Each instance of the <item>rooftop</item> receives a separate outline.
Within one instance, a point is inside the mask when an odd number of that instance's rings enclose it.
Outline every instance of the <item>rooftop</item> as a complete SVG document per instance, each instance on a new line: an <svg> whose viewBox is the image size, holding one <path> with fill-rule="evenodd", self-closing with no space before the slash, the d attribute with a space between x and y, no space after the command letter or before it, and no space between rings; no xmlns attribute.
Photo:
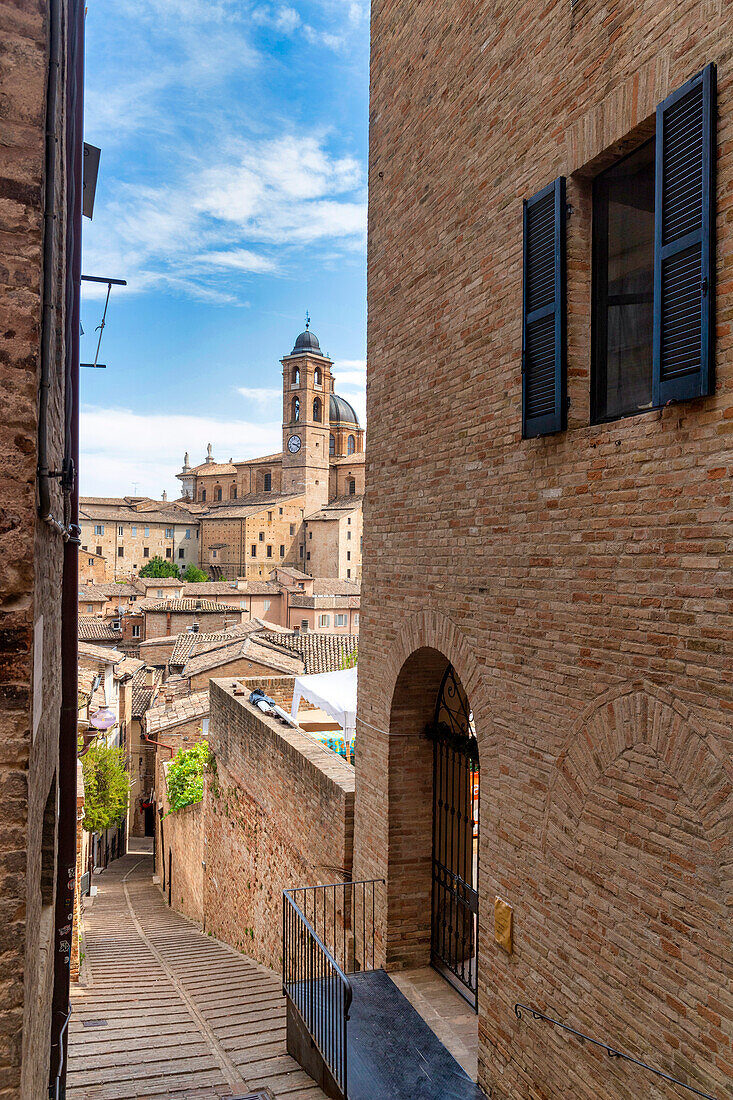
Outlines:
<svg viewBox="0 0 733 1100"><path fill-rule="evenodd" d="M230 611L241 615L241 608L201 598L184 598L162 599L149 598L140 602L139 608L147 612L195 612L208 613Z"/></svg>
<svg viewBox="0 0 733 1100"><path fill-rule="evenodd" d="M307 632L298 634L294 633L285 635L278 632L266 632L262 637L281 648L290 650L303 661L305 675L341 670L345 659L358 651L358 635L319 634Z"/></svg>
<svg viewBox="0 0 733 1100"><path fill-rule="evenodd" d="M270 644L255 637L237 640L232 644L217 647L199 655L192 656L186 663L183 669L183 676L188 677L214 670L237 660L244 659L267 666L277 672L288 675L300 675L305 671L302 660Z"/></svg>
<svg viewBox="0 0 733 1100"><path fill-rule="evenodd" d="M78 637L80 641L93 642L110 642L114 644L122 639L122 633L120 629L114 629L109 621L104 620L92 615L78 615Z"/></svg>
<svg viewBox="0 0 733 1100"><path fill-rule="evenodd" d="M162 731L176 726L199 717L206 717L209 713L209 693L208 689L185 696L172 702L150 708L144 716L144 727L147 734L153 736Z"/></svg>

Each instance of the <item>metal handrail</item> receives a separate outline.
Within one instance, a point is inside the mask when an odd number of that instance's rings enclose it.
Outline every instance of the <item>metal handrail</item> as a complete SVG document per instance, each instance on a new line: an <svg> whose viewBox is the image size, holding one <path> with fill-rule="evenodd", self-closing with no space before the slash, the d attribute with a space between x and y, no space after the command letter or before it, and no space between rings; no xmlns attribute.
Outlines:
<svg viewBox="0 0 733 1100"><path fill-rule="evenodd" d="M713 1096L703 1092L629 1055L622 1052L599 1040L593 1038L527 1005L516 1003L513 1009L518 1019L522 1019L522 1010L531 1013L533 1019L546 1021L556 1026L582 1040L606 1050L609 1057L621 1059L646 1070L659 1077L669 1082L679 1086L706 1100L718 1100Z"/></svg>
<svg viewBox="0 0 733 1100"><path fill-rule="evenodd" d="M309 1034L314 1046L342 1096L347 1097L347 1026L354 993L349 973L375 969L375 888L385 880L371 880L293 887L283 890L283 940L282 963L283 992Z"/></svg>

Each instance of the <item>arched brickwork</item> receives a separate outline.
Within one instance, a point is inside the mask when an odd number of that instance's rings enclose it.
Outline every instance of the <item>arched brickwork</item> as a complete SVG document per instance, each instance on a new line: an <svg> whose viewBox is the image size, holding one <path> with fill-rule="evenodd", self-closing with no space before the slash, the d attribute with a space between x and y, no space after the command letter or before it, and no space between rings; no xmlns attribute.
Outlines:
<svg viewBox="0 0 733 1100"><path fill-rule="evenodd" d="M730 821L733 810L733 773L717 740L697 723L687 707L667 692L645 682L620 686L595 702L579 719L556 762L554 780L549 791L543 847L546 893L552 900L546 926L552 956L562 960L562 972L551 966L532 995L573 1027L608 1041L647 1063L684 1080L692 1067L710 1066L709 1051L715 1049L720 1067L731 1064L733 1006L721 995L721 976L732 973L730 865ZM641 1085L637 1074L589 1050L583 1059L583 1084L578 1096L612 1095L619 1100L636 1100ZM551 1031L536 1034L539 1063L559 1058L563 1039ZM693 1072L692 1083L717 1096L726 1073ZM667 1099L678 1093L653 1079L643 1086L647 1096Z"/></svg>

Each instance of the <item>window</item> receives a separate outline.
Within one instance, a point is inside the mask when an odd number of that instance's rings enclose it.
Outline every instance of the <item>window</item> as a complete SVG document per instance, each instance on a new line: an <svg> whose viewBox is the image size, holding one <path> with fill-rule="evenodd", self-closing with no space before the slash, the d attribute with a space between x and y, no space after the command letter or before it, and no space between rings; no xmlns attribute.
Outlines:
<svg viewBox="0 0 733 1100"><path fill-rule="evenodd" d="M355 450L355 437L349 434L347 442L347 454L350 455L354 454Z"/></svg>
<svg viewBox="0 0 733 1100"><path fill-rule="evenodd" d="M289 532L291 536L295 535L296 527L294 526L296 525L291 523L289 526Z"/></svg>
<svg viewBox="0 0 733 1100"><path fill-rule="evenodd" d="M101 546L97 546L95 551L98 557L102 555L102 548Z"/></svg>
<svg viewBox="0 0 733 1100"><path fill-rule="evenodd" d="M123 526L119 525L121 526L118 526L118 535L119 537L123 537L124 531Z"/></svg>
<svg viewBox="0 0 733 1100"><path fill-rule="evenodd" d="M205 489L201 490L200 498L201 502L205 502L207 494Z"/></svg>
<svg viewBox="0 0 733 1100"><path fill-rule="evenodd" d="M350 561L351 559L351 551L347 551L347 560Z"/></svg>
<svg viewBox="0 0 733 1100"><path fill-rule="evenodd" d="M165 531L165 537L168 538L172 538L173 536L173 528L166 528Z"/></svg>
<svg viewBox="0 0 733 1100"><path fill-rule="evenodd" d="M212 557L215 558L217 557L217 551L218 550L214 549L212 551Z"/></svg>
<svg viewBox="0 0 733 1100"><path fill-rule="evenodd" d="M337 627L342 627L346 626L347 617L346 614L342 614L338 613L340 614L335 614L334 621L334 625Z"/></svg>
<svg viewBox="0 0 733 1100"><path fill-rule="evenodd" d="M263 603L263 609L265 612L269 610L271 605L271 601L269 600L264 600Z"/></svg>
<svg viewBox="0 0 733 1100"><path fill-rule="evenodd" d="M358 629L359 623L359 613L354 613L353 618L353 626L355 630Z"/></svg>
<svg viewBox="0 0 733 1100"><path fill-rule="evenodd" d="M264 542L265 538L265 535L264 531L260 531L258 537L260 542Z"/></svg>
<svg viewBox="0 0 733 1100"><path fill-rule="evenodd" d="M137 536L137 527L136 525L132 525L131 529L131 533L133 537Z"/></svg>
<svg viewBox="0 0 733 1100"><path fill-rule="evenodd" d="M149 537L150 533L150 529L147 525L144 529L144 537Z"/></svg>
<svg viewBox="0 0 733 1100"><path fill-rule="evenodd" d="M179 548L178 551L178 558L183 560L184 556L184 548Z"/></svg>
<svg viewBox="0 0 733 1100"><path fill-rule="evenodd" d="M300 627L302 632L307 632L309 628L309 625L308 620L301 620L301 622Z"/></svg>
<svg viewBox="0 0 733 1100"><path fill-rule="evenodd" d="M94 611L94 605L92 604L87 604L87 613L93 613Z"/></svg>
<svg viewBox="0 0 733 1100"><path fill-rule="evenodd" d="M256 557L257 549L257 548L256 544L252 544L251 547L251 557Z"/></svg>
<svg viewBox="0 0 733 1100"><path fill-rule="evenodd" d="M329 439L329 454L334 456L336 447L335 438L333 434L330 434Z"/></svg>
<svg viewBox="0 0 733 1100"><path fill-rule="evenodd" d="M237 499L237 488L236 484L231 484L229 492L229 496L230 500Z"/></svg>
<svg viewBox="0 0 733 1100"><path fill-rule="evenodd" d="M272 555L272 545L268 545L266 551L266 557L271 559Z"/></svg>
<svg viewBox="0 0 733 1100"><path fill-rule="evenodd" d="M596 177L593 183L593 419L599 421L617 418L652 406L652 379L654 283L655 183L655 140L651 140Z"/></svg>
<svg viewBox="0 0 733 1100"><path fill-rule="evenodd" d="M186 528L185 533L185 539L190 539L191 537L191 530Z"/></svg>
<svg viewBox="0 0 733 1100"><path fill-rule="evenodd" d="M299 556L301 560L303 558L304 550L303 545L300 545L299 550Z"/></svg>
<svg viewBox="0 0 733 1100"><path fill-rule="evenodd" d="M143 551L143 557L145 558L149 558L149 548L144 546Z"/></svg>
<svg viewBox="0 0 733 1100"><path fill-rule="evenodd" d="M355 479L348 479L348 491L349 495L356 495L356 484Z"/></svg>
<svg viewBox="0 0 733 1100"><path fill-rule="evenodd" d="M140 624L132 624L132 638L140 638Z"/></svg>
<svg viewBox="0 0 733 1100"><path fill-rule="evenodd" d="M282 516L283 514L283 509L281 506L279 509L279 515Z"/></svg>
<svg viewBox="0 0 733 1100"><path fill-rule="evenodd" d="M330 624L330 615L326 614L320 614L318 617L318 623L319 627L328 627Z"/></svg>
<svg viewBox="0 0 733 1100"><path fill-rule="evenodd" d="M315 397L313 401L313 417L314 421L321 422L322 418L322 403L320 397Z"/></svg>
<svg viewBox="0 0 733 1100"><path fill-rule="evenodd" d="M322 385L322 375L320 367L316 366L314 370L314 384L319 386Z"/></svg>
<svg viewBox="0 0 733 1100"><path fill-rule="evenodd" d="M306 560L310 561L311 557L311 554L309 550L306 555Z"/></svg>
<svg viewBox="0 0 733 1100"><path fill-rule="evenodd" d="M93 558L89 558L88 560L88 564L89 566L93 566L94 564L94 560Z"/></svg>
<svg viewBox="0 0 733 1100"><path fill-rule="evenodd" d="M351 525L351 516L347 517L347 525Z"/></svg>
<svg viewBox="0 0 733 1100"><path fill-rule="evenodd" d="M124 548L121 544L117 549L117 556L121 558L124 557Z"/></svg>
<svg viewBox="0 0 733 1100"><path fill-rule="evenodd" d="M241 608L246 610L247 608L247 604L246 600L240 600L240 606Z"/></svg>
<svg viewBox="0 0 733 1100"><path fill-rule="evenodd" d="M264 492L272 492L272 475L269 471L264 474Z"/></svg>
<svg viewBox="0 0 733 1100"><path fill-rule="evenodd" d="M308 535L309 540L312 540L312 531L310 531L309 530Z"/></svg>
<svg viewBox="0 0 733 1100"><path fill-rule="evenodd" d="M294 397L292 400L292 408L291 419L295 422L299 421L300 411L300 402L298 397Z"/></svg>
<svg viewBox="0 0 733 1100"><path fill-rule="evenodd" d="M347 541L350 541L351 539L351 531L347 531L346 535Z"/></svg>
<svg viewBox="0 0 733 1100"><path fill-rule="evenodd" d="M215 498L217 502L222 500L222 488L218 485L215 489Z"/></svg>
<svg viewBox="0 0 733 1100"><path fill-rule="evenodd" d="M270 522L270 524L273 520L273 513L272 511L268 511L268 522Z"/></svg>
<svg viewBox="0 0 733 1100"><path fill-rule="evenodd" d="M167 546L166 551L166 555L167 559L172 557L172 548Z"/></svg>
<svg viewBox="0 0 733 1100"><path fill-rule="evenodd" d="M208 736L209 732L210 722L210 717L203 717L202 720L202 724L201 731L203 736Z"/></svg>
<svg viewBox="0 0 733 1100"><path fill-rule="evenodd" d="M94 528L94 535L104 535L104 524L97 524Z"/></svg>
<svg viewBox="0 0 733 1100"><path fill-rule="evenodd" d="M156 594L158 598L163 598L164 594L163 590L162 589L158 589Z"/></svg>
<svg viewBox="0 0 733 1100"><path fill-rule="evenodd" d="M351 577L351 568L347 569L347 579L350 579Z"/></svg>
<svg viewBox="0 0 733 1100"><path fill-rule="evenodd" d="M279 548L279 554L280 558L284 558L285 554L285 545L281 544Z"/></svg>

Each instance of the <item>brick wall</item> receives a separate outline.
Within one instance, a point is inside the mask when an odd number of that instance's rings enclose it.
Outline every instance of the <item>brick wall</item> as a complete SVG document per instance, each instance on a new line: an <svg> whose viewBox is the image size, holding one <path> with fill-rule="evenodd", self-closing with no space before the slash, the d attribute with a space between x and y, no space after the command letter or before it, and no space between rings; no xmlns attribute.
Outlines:
<svg viewBox="0 0 733 1100"><path fill-rule="evenodd" d="M0 391L3 395L0 431L0 586L3 627L0 649L0 730L0 882L3 976L0 985L0 1094L30 1100L45 1094L48 1085L50 1005L54 958L53 919L55 876L56 805L61 668L60 615L63 544L58 534L37 520L38 413L43 279L45 148L45 108L48 56L48 4L0 1L0 86L2 90L2 150L0 154ZM53 359L48 397L49 469L61 469L64 441L65 296L63 282L52 272L48 281ZM66 197L65 148L65 60L58 73L59 103L54 233L59 277L65 270ZM57 481L51 483L51 507L55 515L63 516L63 500ZM67 5L63 3L64 37Z"/></svg>
<svg viewBox="0 0 733 1100"><path fill-rule="evenodd" d="M210 743L216 762L216 772L209 778L205 798L205 855L204 908L206 929L269 967L278 968L281 960L282 889L288 886L341 881L343 870L352 867L354 772L343 760L301 732L281 725L247 703L249 693L257 686L285 707L292 699L293 678L251 678L243 682L246 695L233 696L229 682L212 680Z"/></svg>
<svg viewBox="0 0 733 1100"><path fill-rule="evenodd" d="M186 632L192 625L195 619L199 624L201 633L215 632L229 625L235 625L246 620L247 616L243 610L235 608L231 610L178 612L162 611L145 611L145 639L150 640Z"/></svg>
<svg viewBox="0 0 733 1100"><path fill-rule="evenodd" d="M368 362L369 441L361 619L355 870L358 877L387 873L390 882L386 942L391 966L426 958L430 818L420 812L431 783L419 731L436 689L435 654L453 661L472 704L481 753L481 847L479 861L479 1001L480 1081L496 1100L673 1097L674 1089L512 1012L515 1001L530 1003L716 1096L727 1095L733 1078L733 1006L728 996L730 905L732 652L730 581L733 376L731 280L733 209L733 10L722 2L476 3L458 19L453 5L377 0L372 6ZM600 156L653 118L655 105L711 60L718 63L718 120L716 395L596 426L589 423L590 209L588 175ZM568 429L554 436L521 441L522 202L560 174L568 176ZM493 940L493 899L498 893L514 906L515 952L507 956ZM407 672L422 681L425 700L412 696Z"/></svg>
<svg viewBox="0 0 733 1100"><path fill-rule="evenodd" d="M158 795L163 808L162 831L162 849L160 822L157 829L156 842L157 853L156 865L161 887L166 897L170 896L172 908L199 922L203 920L204 835L203 828L203 803L199 802L171 813L167 797L166 773L167 763L159 768Z"/></svg>

